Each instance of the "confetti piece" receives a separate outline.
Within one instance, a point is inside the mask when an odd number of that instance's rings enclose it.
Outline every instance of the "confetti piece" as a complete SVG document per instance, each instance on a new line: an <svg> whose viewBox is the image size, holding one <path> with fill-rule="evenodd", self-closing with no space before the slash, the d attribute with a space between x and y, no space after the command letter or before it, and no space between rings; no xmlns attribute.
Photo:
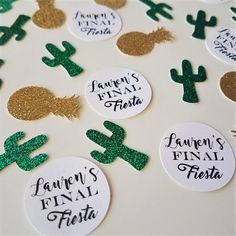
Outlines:
<svg viewBox="0 0 236 236"><path fill-rule="evenodd" d="M77 96L73 96L69 98L65 97L61 98L56 98L52 92L45 88L41 87L32 86L30 87L26 87L19 90L12 94L9 99L7 107L10 114L17 119L22 120L35 120L43 118L47 116L51 113L57 116L64 116L69 119L76 118L78 117L79 109L79 102Z"/></svg>
<svg viewBox="0 0 236 236"><path fill-rule="evenodd" d="M61 65L62 65L71 77L75 76L83 72L83 68L82 68L70 60L69 57L71 57L74 53L75 55L76 50L69 42L65 41L63 41L62 44L65 49L65 51L62 51L55 46L55 45L48 43L46 46L47 50L54 56L54 59L51 59L47 57L43 57L42 60L45 64L51 67L55 67Z"/></svg>
<svg viewBox="0 0 236 236"><path fill-rule="evenodd" d="M25 171L29 171L35 168L41 164L49 158L46 154L40 154L36 156L31 158L29 154L45 144L48 138L44 135L39 135L20 145L16 143L21 140L25 135L25 133L21 131L20 131L7 138L4 143L4 147L5 153L1 155L0 156L0 170L1 170L15 162L18 166L20 168Z"/></svg>
<svg viewBox="0 0 236 236"><path fill-rule="evenodd" d="M214 16L211 17L209 21L206 21L206 13L204 11L200 10L199 9L196 20L194 20L192 15L187 15L186 19L189 24L195 25L195 29L192 35L195 38L200 39L204 39L206 38L205 33L205 28L206 26L211 27L213 27L217 25L217 18Z"/></svg>
<svg viewBox="0 0 236 236"><path fill-rule="evenodd" d="M5 61L1 59L0 60L0 68L5 62Z"/></svg>
<svg viewBox="0 0 236 236"><path fill-rule="evenodd" d="M126 0L96 0L94 1L98 4L104 5L112 9L117 9L122 7L126 4Z"/></svg>
<svg viewBox="0 0 236 236"><path fill-rule="evenodd" d="M169 5L165 3L159 3L157 4L150 0L139 0L144 3L151 8L145 13L150 17L150 18L156 21L159 21L159 19L156 15L158 14L170 20L174 18L164 9L170 10L174 9Z"/></svg>
<svg viewBox="0 0 236 236"><path fill-rule="evenodd" d="M230 8L233 13L236 14L236 7L232 7ZM233 16L232 18L235 22L236 20L236 16Z"/></svg>
<svg viewBox="0 0 236 236"><path fill-rule="evenodd" d="M171 75L172 80L176 82L176 83L180 83L183 84L184 93L183 96L183 101L191 103L196 103L199 101L198 96L196 92L195 85L196 82L201 82L205 81L207 77L205 68L203 66L199 66L198 70L198 74L193 74L192 66L190 62L187 60L183 60L182 63L182 69L183 75L178 75L178 73L176 69L171 69L170 73Z"/></svg>
<svg viewBox="0 0 236 236"><path fill-rule="evenodd" d="M233 137L236 137L236 130L232 130L231 132L233 133Z"/></svg>
<svg viewBox="0 0 236 236"><path fill-rule="evenodd" d="M11 4L16 0L0 0L0 13L4 13L10 10L12 8Z"/></svg>
<svg viewBox="0 0 236 236"><path fill-rule="evenodd" d="M11 27L1 26L0 27L0 31L1 35L0 40L0 45L4 45L5 44L15 35L16 35L15 40L18 41L22 40L25 37L26 33L21 27L28 21L30 20L30 17L25 15L20 15L12 25Z"/></svg>
<svg viewBox="0 0 236 236"><path fill-rule="evenodd" d="M61 10L54 7L54 0L37 0L38 4L40 9L33 15L32 20L34 23L36 25L42 28L51 29L59 27L63 25L65 21L66 18L64 12Z"/></svg>
<svg viewBox="0 0 236 236"><path fill-rule="evenodd" d="M88 130L86 133L87 137L94 142L102 147L106 149L104 153L101 153L97 151L92 151L91 154L92 158L104 164L108 164L113 162L117 157L119 157L131 164L135 169L140 170L144 168L148 160L148 156L142 153L135 150L129 148L122 144L123 141L125 137L125 130L121 127L111 122L107 121L104 122L104 127L113 133L112 134L111 138L95 130Z"/></svg>
<svg viewBox="0 0 236 236"><path fill-rule="evenodd" d="M234 72L229 72L223 75L223 76L220 81L220 87L224 95L228 98L235 102L236 102L236 71L232 71Z"/></svg>
<svg viewBox="0 0 236 236"><path fill-rule="evenodd" d="M171 33L163 28L160 28L155 31L149 34L147 34L140 32L133 32L127 33L123 35L118 39L117 44L118 47L123 53L134 56L138 56L146 54L152 51L156 42L158 44L173 40L173 37Z"/></svg>

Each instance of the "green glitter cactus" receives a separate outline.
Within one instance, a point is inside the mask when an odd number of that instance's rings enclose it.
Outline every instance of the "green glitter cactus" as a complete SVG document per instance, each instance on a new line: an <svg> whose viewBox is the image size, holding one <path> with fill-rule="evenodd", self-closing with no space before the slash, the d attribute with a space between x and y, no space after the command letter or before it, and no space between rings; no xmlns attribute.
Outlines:
<svg viewBox="0 0 236 236"><path fill-rule="evenodd" d="M148 156L142 153L135 150L129 148L122 144L123 141L125 137L125 132L123 128L109 121L105 121L104 123L104 127L110 131L112 132L111 138L95 130L87 130L86 134L88 138L102 147L106 149L104 153L101 153L97 151L92 151L91 154L92 158L104 164L108 164L113 162L117 157L119 157L131 164L135 169L140 170L144 168L148 160Z"/></svg>
<svg viewBox="0 0 236 236"><path fill-rule="evenodd" d="M11 4L16 0L0 0L0 13L4 13L10 10L12 8Z"/></svg>
<svg viewBox="0 0 236 236"><path fill-rule="evenodd" d="M165 3L159 3L157 4L150 0L139 0L151 8L145 13L150 17L150 18L156 21L159 21L159 19L156 15L158 14L168 19L173 19L173 18L167 11L166 13L166 9L168 10L172 10L173 8L169 5Z"/></svg>
<svg viewBox="0 0 236 236"><path fill-rule="evenodd" d="M13 26L8 27L4 26L0 26L0 36L1 34L0 41L0 45L4 45L5 44L15 35L16 35L15 40L18 41L22 40L25 37L26 33L21 27L29 20L30 20L30 17L25 15L20 15L12 25Z"/></svg>
<svg viewBox="0 0 236 236"><path fill-rule="evenodd" d="M233 13L236 14L236 7L232 7L230 8ZM236 20L236 16L233 16L232 18L235 22Z"/></svg>
<svg viewBox="0 0 236 236"><path fill-rule="evenodd" d="M24 132L20 131L12 135L6 139L4 143L4 147L5 153L1 155L0 156L0 170L1 170L15 162L18 166L20 168L25 171L29 171L35 168L47 160L48 156L45 154L40 154L32 158L28 155L46 143L47 139L48 138L44 135L39 135L20 145L17 142L22 139L25 135Z"/></svg>
<svg viewBox="0 0 236 236"><path fill-rule="evenodd" d="M182 63L182 69L183 75L178 75L178 73L176 69L171 69L170 73L171 75L172 80L176 82L176 83L180 83L183 84L183 91L184 89L183 100L186 102L192 103L196 103L199 101L198 96L196 92L195 85L196 82L201 82L205 81L207 77L205 68L203 66L199 66L198 70L198 74L193 74L192 66L190 62L187 60L183 60Z"/></svg>
<svg viewBox="0 0 236 236"><path fill-rule="evenodd" d="M54 59L51 59L47 57L43 57L42 60L45 64L51 67L55 67L60 65L63 66L68 73L71 77L75 76L83 72L83 69L79 66L70 60L69 57L71 57L74 53L75 55L76 50L69 42L65 41L63 41L62 44L65 49L65 51L62 51L55 46L55 45L48 43L46 46L47 50L54 56Z"/></svg>
<svg viewBox="0 0 236 236"><path fill-rule="evenodd" d="M200 10L199 10L197 14L197 16L196 20L194 20L192 15L187 15L186 19L189 24L195 25L195 29L192 35L195 38L200 39L204 39L206 38L205 33L205 28L206 26L211 27L213 27L217 25L217 18L214 16L210 17L210 20L208 21L206 21L206 13L204 11Z"/></svg>

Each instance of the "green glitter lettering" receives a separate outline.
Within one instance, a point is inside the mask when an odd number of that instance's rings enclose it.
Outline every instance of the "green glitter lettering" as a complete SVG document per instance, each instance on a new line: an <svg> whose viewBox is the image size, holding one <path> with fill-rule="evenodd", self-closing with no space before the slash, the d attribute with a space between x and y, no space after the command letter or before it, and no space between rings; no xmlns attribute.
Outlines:
<svg viewBox="0 0 236 236"><path fill-rule="evenodd" d="M104 127L110 131L112 132L111 138L95 130L87 130L86 134L88 138L102 147L106 149L104 153L101 153L97 151L92 151L91 154L92 158L104 164L108 164L113 162L117 157L119 157L131 164L135 169L140 170L144 168L148 160L148 156L142 153L135 150L129 148L122 144L123 141L125 137L125 132L123 128L111 122L107 121L104 122Z"/></svg>
<svg viewBox="0 0 236 236"><path fill-rule="evenodd" d="M171 69L170 73L171 75L172 80L176 82L176 83L180 83L183 84L184 93L183 96L183 100L186 102L193 103L197 103L199 100L196 91L194 82L201 82L205 81L207 77L205 68L203 66L199 66L198 70L198 74L193 74L193 72L191 64L188 60L183 60L182 63L182 69L183 75L178 75L178 73L176 69Z"/></svg>
<svg viewBox="0 0 236 236"><path fill-rule="evenodd" d="M159 21L159 19L156 15L158 14L168 19L173 19L173 17L168 13L167 13L165 9L172 10L173 8L169 5L165 3L157 3L159 4L154 3L150 0L139 0L149 6L150 8L146 13L150 18L156 21Z"/></svg>
<svg viewBox="0 0 236 236"><path fill-rule="evenodd" d="M21 131L20 131L7 138L4 143L4 147L5 153L1 155L0 156L0 170L15 162L18 166L20 168L25 171L29 171L35 168L44 162L49 157L45 154L40 154L32 158L28 155L46 143L47 139L48 138L44 135L39 135L20 145L17 144L18 141L22 139L25 135L25 133Z"/></svg>
<svg viewBox="0 0 236 236"><path fill-rule="evenodd" d="M205 26L212 27L216 26L217 22L217 18L214 16L211 17L209 21L206 21L206 13L204 11L200 10L199 10L197 14L197 16L196 20L194 20L192 15L187 15L186 19L189 24L195 25L195 29L192 35L195 38L200 39L204 39L206 38L205 33Z"/></svg>
<svg viewBox="0 0 236 236"><path fill-rule="evenodd" d="M236 14L236 7L232 7L230 8L233 13ZM236 16L233 16L232 18L235 22L236 20Z"/></svg>
<svg viewBox="0 0 236 236"><path fill-rule="evenodd" d="M0 0L0 13L4 13L10 10L12 8L11 4L16 0Z"/></svg>
<svg viewBox="0 0 236 236"><path fill-rule="evenodd" d="M47 57L43 57L42 60L45 64L51 67L55 67L61 65L62 65L71 77L75 76L83 72L83 69L79 66L70 60L69 57L71 57L76 51L76 50L69 42L65 41L63 41L62 44L65 49L65 51L62 51L55 46L56 45L50 44L50 43L46 45L47 50L54 56L54 59L50 59Z"/></svg>
<svg viewBox="0 0 236 236"><path fill-rule="evenodd" d="M26 33L21 27L30 19L30 17L25 15L20 15L12 25L13 26L8 27L4 26L0 26L0 33L2 33L0 39L0 45L4 45L5 44L15 35L16 35L15 40L18 41L22 40L25 37Z"/></svg>

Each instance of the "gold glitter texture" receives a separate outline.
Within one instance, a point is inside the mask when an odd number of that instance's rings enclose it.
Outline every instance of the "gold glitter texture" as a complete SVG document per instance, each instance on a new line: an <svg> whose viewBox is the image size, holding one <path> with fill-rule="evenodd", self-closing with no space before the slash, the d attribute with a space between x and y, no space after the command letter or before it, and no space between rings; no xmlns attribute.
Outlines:
<svg viewBox="0 0 236 236"><path fill-rule="evenodd" d="M118 39L117 44L118 48L124 53L133 56L138 56L146 54L152 51L156 42L158 44L173 40L173 37L171 33L163 28L160 28L155 31L149 34L147 34L140 32L133 32L127 33L123 35Z"/></svg>
<svg viewBox="0 0 236 236"><path fill-rule="evenodd" d="M42 28L50 29L58 27L62 25L65 21L65 15L63 11L54 7L54 0L37 0L38 4L40 9L33 15L32 20L36 25Z"/></svg>
<svg viewBox="0 0 236 236"><path fill-rule="evenodd" d="M17 119L22 120L35 120L43 118L47 116L51 113L60 116L64 116L70 119L78 117L79 109L79 100L78 96L73 96L69 98L66 97L62 98L56 98L52 92L47 89L42 87L31 86L20 89L11 95L9 99L7 107L10 114Z"/></svg>
<svg viewBox="0 0 236 236"><path fill-rule="evenodd" d="M96 0L94 1L98 4L104 5L108 7L113 9L117 9L122 7L126 4L126 0Z"/></svg>
<svg viewBox="0 0 236 236"><path fill-rule="evenodd" d="M232 100L232 101L236 102L236 71L232 71L234 72L229 72L224 75L221 79L220 82L220 87L225 96Z"/></svg>

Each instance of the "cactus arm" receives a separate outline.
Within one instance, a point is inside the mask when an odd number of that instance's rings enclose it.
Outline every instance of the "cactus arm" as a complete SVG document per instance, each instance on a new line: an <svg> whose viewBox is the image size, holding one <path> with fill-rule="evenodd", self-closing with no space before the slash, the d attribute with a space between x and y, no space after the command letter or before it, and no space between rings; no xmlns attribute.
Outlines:
<svg viewBox="0 0 236 236"><path fill-rule="evenodd" d="M197 22L194 20L192 15L188 14L186 18L187 22L193 25Z"/></svg>
<svg viewBox="0 0 236 236"><path fill-rule="evenodd" d="M152 9L149 9L146 13L150 18L156 21L159 21L159 19L156 15L156 11Z"/></svg>
<svg viewBox="0 0 236 236"><path fill-rule="evenodd" d="M42 60L45 64L51 67L59 66L58 65L58 64L56 60L55 59L51 59L47 57L43 57Z"/></svg>
<svg viewBox="0 0 236 236"><path fill-rule="evenodd" d="M178 83L183 83L183 79L182 76L178 75L178 73L176 69L171 69L170 73L171 75L172 80Z"/></svg>
<svg viewBox="0 0 236 236"><path fill-rule="evenodd" d="M215 16L211 16L209 21L207 23L206 21L206 26L216 26L217 24L217 18Z"/></svg>
<svg viewBox="0 0 236 236"><path fill-rule="evenodd" d="M108 148L109 147L111 142L111 138L103 134L102 133L95 130L94 130L91 129L86 132L86 136L92 141L104 148Z"/></svg>
<svg viewBox="0 0 236 236"><path fill-rule="evenodd" d="M17 142L21 140L23 137L24 139L25 133L22 131L18 131L20 132L17 132L6 139L4 143L4 147L5 153L9 153L16 149L18 147Z"/></svg>
<svg viewBox="0 0 236 236"><path fill-rule="evenodd" d="M4 13L8 11L13 7L11 6L12 2L16 1L14 0L2 0L0 3L0 5L1 9L0 7L0 13Z"/></svg>
<svg viewBox="0 0 236 236"><path fill-rule="evenodd" d="M26 157L20 157L20 158L16 160L16 162L19 167L20 168L25 171L29 171L35 168L40 165L45 161L49 158L48 157L47 154L40 154L32 158L28 157L24 156Z"/></svg>
<svg viewBox="0 0 236 236"><path fill-rule="evenodd" d="M164 3L160 3L159 5L160 9L159 10L159 14L160 14L164 17L168 19L173 19L173 18L169 13L164 10L164 8L169 9L167 10L172 10L174 9L170 6Z"/></svg>
<svg viewBox="0 0 236 236"><path fill-rule="evenodd" d="M105 121L104 123L104 127L113 133L111 137L111 139L117 143L119 143L123 142L123 141L125 137L125 130L121 127L109 121Z"/></svg>
<svg viewBox="0 0 236 236"><path fill-rule="evenodd" d="M197 82L202 82L206 80L207 78L206 71L204 67L203 66L199 66L198 71L198 75L196 75L194 81Z"/></svg>
<svg viewBox="0 0 236 236"><path fill-rule="evenodd" d="M74 55L76 51L75 47L72 46L69 42L65 41L63 41L62 44L65 49L65 52L64 52L67 57L69 57L73 55L73 53Z"/></svg>
<svg viewBox="0 0 236 236"><path fill-rule="evenodd" d="M94 159L104 164L109 164L113 162L116 158L117 157L113 155L115 154L112 155L109 150L107 150L103 153L101 153L97 151L93 151L90 153L93 159Z"/></svg>

